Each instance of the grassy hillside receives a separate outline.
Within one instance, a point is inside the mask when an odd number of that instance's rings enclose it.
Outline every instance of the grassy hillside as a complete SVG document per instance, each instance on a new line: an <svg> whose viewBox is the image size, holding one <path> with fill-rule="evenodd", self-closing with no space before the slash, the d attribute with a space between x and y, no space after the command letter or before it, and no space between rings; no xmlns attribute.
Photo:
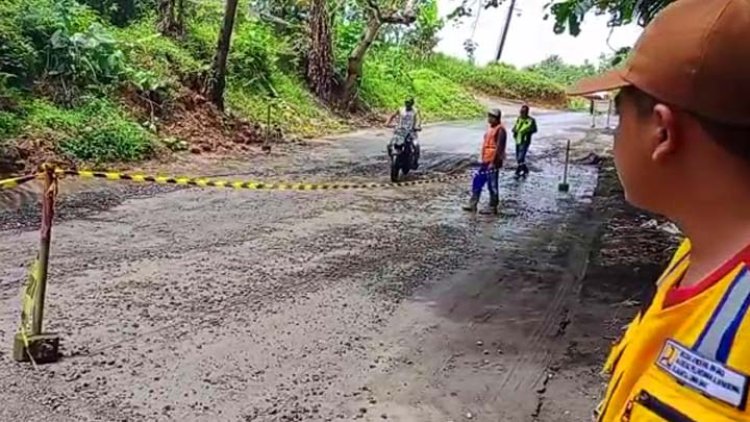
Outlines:
<svg viewBox="0 0 750 422"><path fill-rule="evenodd" d="M473 90L492 96L539 103L554 106L565 107L566 99L563 86L555 82L544 75L527 70L519 70L505 64L492 64L482 67L476 67L467 62L437 54L424 64L437 72Z"/></svg>

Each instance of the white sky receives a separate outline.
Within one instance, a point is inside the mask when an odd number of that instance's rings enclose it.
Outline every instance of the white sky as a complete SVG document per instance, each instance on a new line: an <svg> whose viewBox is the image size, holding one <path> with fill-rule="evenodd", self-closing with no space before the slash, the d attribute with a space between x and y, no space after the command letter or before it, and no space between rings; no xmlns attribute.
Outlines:
<svg viewBox="0 0 750 422"><path fill-rule="evenodd" d="M553 19L543 20L545 13L543 7L549 0L517 0L501 61L521 67L536 63L553 54L561 56L565 62L572 64L581 64L587 59L596 64L600 54L613 51L606 44L611 29L606 26L607 16L597 16L592 13L586 16L580 36L557 35L552 31ZM475 56L478 64L483 64L494 60L507 11L511 1L505 0L501 7L481 11L473 38L478 44ZM465 19L464 24L456 28L452 22L447 22L440 35L440 42L436 50L456 57L467 58L463 45L464 41L471 36L475 17ZM642 29L635 24L615 29L609 43L615 49L626 46L632 46ZM460 0L438 0L439 13L444 16L460 4Z"/></svg>

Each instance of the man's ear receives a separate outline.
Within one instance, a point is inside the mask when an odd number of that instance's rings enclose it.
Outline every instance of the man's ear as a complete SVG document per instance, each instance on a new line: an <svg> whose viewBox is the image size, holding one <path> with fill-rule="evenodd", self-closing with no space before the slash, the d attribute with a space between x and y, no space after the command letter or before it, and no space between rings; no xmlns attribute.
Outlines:
<svg viewBox="0 0 750 422"><path fill-rule="evenodd" d="M676 116L673 110L669 106L662 104L658 104L654 106L652 113L653 125L653 132L651 137L652 141L652 159L655 161L661 161L666 159L678 150L679 144L676 127Z"/></svg>

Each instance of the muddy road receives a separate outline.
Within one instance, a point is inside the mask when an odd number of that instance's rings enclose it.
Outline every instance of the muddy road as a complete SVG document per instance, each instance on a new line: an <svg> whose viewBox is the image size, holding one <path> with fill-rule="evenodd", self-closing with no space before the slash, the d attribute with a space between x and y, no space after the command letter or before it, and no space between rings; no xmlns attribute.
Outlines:
<svg viewBox="0 0 750 422"><path fill-rule="evenodd" d="M501 173L501 216L495 217L466 215L459 210L468 197L469 180L405 188L330 192L273 192L161 188L68 180L54 229L45 328L62 336L64 356L60 362L35 368L12 362L10 346L18 323L21 285L37 244L36 213L31 205L0 216L0 421L326 421L337 420L402 421L586 421L602 384L595 372L602 353L597 328L605 322L607 308L578 324L582 283L592 243L601 223L591 210L598 169L590 165L573 165L570 194L558 194L564 141L571 138L580 156L602 145L587 145L583 135L591 120L587 115L561 113L538 115L540 132L530 154L531 175L527 181L514 181L511 167ZM238 179L386 181L385 131L370 131L303 146L281 147L269 156L229 162L173 164L186 173L234 175ZM423 167L411 177L427 179L449 172L466 172L480 142L482 123L436 125L422 131ZM591 353L576 351L583 338L596 340Z"/></svg>

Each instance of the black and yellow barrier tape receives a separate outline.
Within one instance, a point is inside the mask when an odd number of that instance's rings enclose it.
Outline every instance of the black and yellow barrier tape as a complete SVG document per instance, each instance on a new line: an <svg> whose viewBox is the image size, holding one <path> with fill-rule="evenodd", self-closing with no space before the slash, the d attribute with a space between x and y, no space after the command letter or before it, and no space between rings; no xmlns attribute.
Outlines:
<svg viewBox="0 0 750 422"><path fill-rule="evenodd" d="M7 179L0 180L0 190L8 189L12 189L37 178L41 175L39 174L29 174L31 175L20 176Z"/></svg>
<svg viewBox="0 0 750 422"><path fill-rule="evenodd" d="M416 186L448 182L468 177L471 173L449 174L427 179L420 179L395 182L323 182L319 183L307 182L276 182L219 180L211 177L182 177L151 175L109 171L67 170L56 168L55 173L59 175L66 175L84 178L97 178L112 181L130 181L142 183L152 183L169 185L224 188L233 189L264 190L312 191L331 190L357 190L381 188ZM0 190L15 188L32 180L42 177L44 173L37 173L0 180Z"/></svg>
<svg viewBox="0 0 750 422"><path fill-rule="evenodd" d="M466 174L453 174L427 179L380 183L369 183L347 182L334 183L286 182L236 181L216 180L207 177L183 177L161 176L104 171L70 170L62 170L57 173L85 178L99 178L114 181L130 181L144 183L170 184L184 186L227 188L232 189L269 190L309 191L332 190L355 190L392 187L413 186L442 183L463 178L467 176Z"/></svg>

